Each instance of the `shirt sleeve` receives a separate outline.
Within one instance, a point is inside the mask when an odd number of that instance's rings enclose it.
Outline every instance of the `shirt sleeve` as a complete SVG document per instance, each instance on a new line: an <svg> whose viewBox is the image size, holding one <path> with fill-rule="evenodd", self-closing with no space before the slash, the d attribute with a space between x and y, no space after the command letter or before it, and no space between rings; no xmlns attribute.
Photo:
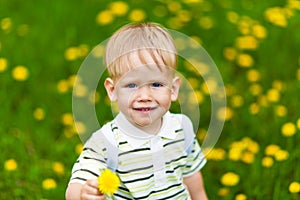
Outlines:
<svg viewBox="0 0 300 200"><path fill-rule="evenodd" d="M100 172L100 170L106 168L105 153L106 150L104 144L103 139L101 139L101 135L98 131L91 136L91 137L85 144L82 152L77 160L74 164L72 169L72 173L69 184L70 183L74 183L75 182L83 184L88 180L91 179L95 179L99 176Z"/></svg>
<svg viewBox="0 0 300 200"><path fill-rule="evenodd" d="M199 144L197 140L195 138L194 141L191 145L193 145L193 147L190 154L188 155L187 159L187 163L183 172L183 177L185 177L189 176L202 169L206 162L207 161L202 152Z"/></svg>

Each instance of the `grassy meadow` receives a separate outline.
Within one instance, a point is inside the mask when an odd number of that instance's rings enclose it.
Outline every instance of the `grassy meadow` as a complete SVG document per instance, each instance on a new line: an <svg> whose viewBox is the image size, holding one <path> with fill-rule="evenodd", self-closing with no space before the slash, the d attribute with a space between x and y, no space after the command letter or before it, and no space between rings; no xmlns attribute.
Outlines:
<svg viewBox="0 0 300 200"><path fill-rule="evenodd" d="M204 176L205 185L209 199L240 200L258 200L262 199L289 200L300 199L300 10L300 0L277 0L269 1L247 0L236 1L232 0L154 0L110 1L106 0L56 1L45 0L37 1L0 0L0 167L0 199L64 199L64 193L69 180L72 166L83 147L79 135L87 129L84 124L77 123L76 130L72 112L72 95L83 96L91 95L83 88L72 94L77 72L85 58L95 46L107 39L120 27L131 22L153 21L161 24L167 28L178 31L198 41L205 49L214 61L222 77L226 91L227 106L218 111L221 119L225 121L221 136L214 147L207 156L208 161L202 172ZM201 118L197 133L200 144L205 137L210 118L210 95L205 83L186 66L183 60L180 64L181 71L193 87L201 113ZM110 104L100 82L96 95L92 100L95 104L100 123L112 119Z"/></svg>

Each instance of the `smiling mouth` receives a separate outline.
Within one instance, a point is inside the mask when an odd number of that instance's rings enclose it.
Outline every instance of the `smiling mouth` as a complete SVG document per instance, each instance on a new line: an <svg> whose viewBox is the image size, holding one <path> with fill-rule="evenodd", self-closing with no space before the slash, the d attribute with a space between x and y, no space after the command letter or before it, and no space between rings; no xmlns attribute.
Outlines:
<svg viewBox="0 0 300 200"><path fill-rule="evenodd" d="M143 107L139 108L133 108L134 110L142 112L148 112L155 109L156 108L148 107Z"/></svg>

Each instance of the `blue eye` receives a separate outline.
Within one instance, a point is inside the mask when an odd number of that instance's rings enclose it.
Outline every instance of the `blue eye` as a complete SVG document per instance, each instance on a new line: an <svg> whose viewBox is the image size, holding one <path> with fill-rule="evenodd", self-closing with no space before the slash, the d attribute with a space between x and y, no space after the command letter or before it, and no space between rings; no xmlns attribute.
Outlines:
<svg viewBox="0 0 300 200"><path fill-rule="evenodd" d="M162 87L164 85L158 82L154 82L153 84L152 82L152 87Z"/></svg>
<svg viewBox="0 0 300 200"><path fill-rule="evenodd" d="M126 87L131 88L136 88L137 86L137 85L133 83L129 83L131 84L126 85Z"/></svg>

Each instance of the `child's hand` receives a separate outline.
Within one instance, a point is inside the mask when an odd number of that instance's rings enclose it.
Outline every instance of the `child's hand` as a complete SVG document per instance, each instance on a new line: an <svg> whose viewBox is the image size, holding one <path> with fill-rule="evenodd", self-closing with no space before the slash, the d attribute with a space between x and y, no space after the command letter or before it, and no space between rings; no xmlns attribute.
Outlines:
<svg viewBox="0 0 300 200"><path fill-rule="evenodd" d="M85 184L83 186L81 190L81 200L105 200L105 195L101 194L98 188L98 180L96 179L92 180L87 180Z"/></svg>

